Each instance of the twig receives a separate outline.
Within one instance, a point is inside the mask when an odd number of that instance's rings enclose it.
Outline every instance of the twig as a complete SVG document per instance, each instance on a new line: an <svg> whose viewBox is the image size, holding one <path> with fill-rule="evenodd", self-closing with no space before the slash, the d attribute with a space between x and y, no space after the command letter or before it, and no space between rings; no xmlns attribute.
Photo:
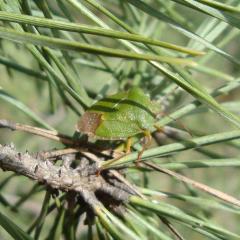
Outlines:
<svg viewBox="0 0 240 240"><path fill-rule="evenodd" d="M102 206L102 203L96 198L95 193L100 191L104 194L110 195L114 199L121 202L127 201L130 195L128 188L124 187L126 185L120 185L109 184L102 176L98 176L95 174L98 168L95 164L90 164L87 162L83 167L74 169L69 166L60 166L54 165L54 162L46 160L35 158L28 153L23 154L16 151L13 146L4 146L0 145L0 168L17 173L30 178L46 185L54 189L58 189L66 192L73 191L77 193L82 196L86 203L94 209L96 205L97 206Z"/></svg>
<svg viewBox="0 0 240 240"><path fill-rule="evenodd" d="M237 199L229 195L218 190L212 188L206 185L195 181L180 174L174 172L170 170L163 168L160 167L154 164L147 162L143 162L141 163L155 170L162 172L175 178L185 183L192 185L192 186L210 194L224 201L235 205L240 207L240 200Z"/></svg>
<svg viewBox="0 0 240 240"><path fill-rule="evenodd" d="M76 153L80 152L91 159L96 162L97 162L101 161L95 155L89 152L86 152L86 149L78 147L79 143L75 140L68 136L61 134L56 131L53 131L22 124L16 123L14 123L3 119L1 120L0 121L0 128L7 128L13 130L18 130L30 133L47 138L53 140L61 142L68 145L77 146L74 148L70 148L47 152L40 153L40 156L45 159L47 159L55 157L72 153ZM114 170L111 170L110 173L120 181L130 188L133 192L134 193L143 198L145 198L135 187L124 178L121 174ZM98 151L101 153L107 155L116 155L116 153L108 150L103 150L105 151ZM93 150L96 151L96 149Z"/></svg>
<svg viewBox="0 0 240 240"><path fill-rule="evenodd" d="M18 123L14 123L7 120L1 119L0 122L0 128L7 128L13 130L18 130L34 134L35 135L41 136L46 138L60 142L67 145L76 145L76 141L71 138L71 137L61 134L56 131L53 131L35 127L27 125L20 124Z"/></svg>
<svg viewBox="0 0 240 240"><path fill-rule="evenodd" d="M86 148L82 148L78 147L84 145L84 143L76 140L69 136L59 133L60 132L45 129L23 124L15 123L12 122L4 119L0 119L0 128L5 128L13 130L17 130L27 132L32 134L50 139L56 141L60 142L66 145L74 146L74 148L69 148L69 154L72 150L72 153L78 152L83 150ZM98 149L98 147L94 145L92 146L89 144L87 144L87 148L92 150L94 152L100 153L112 157L119 156L119 154L111 150L106 150ZM63 152L51 152L53 153L48 153L50 154L58 156L66 154ZM47 152L46 154L46 159L47 157Z"/></svg>
<svg viewBox="0 0 240 240"><path fill-rule="evenodd" d="M43 159L47 159L52 158L63 155L71 154L72 153L76 153L80 152L80 153L93 161L97 163L101 162L101 161L97 156L90 152L86 151L86 149L82 148L65 148L67 149L62 149L53 151L40 153L40 155ZM138 191L136 187L124 178L118 171L114 170L109 170L109 171L112 175L113 176L132 190L133 194L135 194L139 196L144 199L146 199L146 197ZM105 152L106 154L106 151Z"/></svg>
<svg viewBox="0 0 240 240"><path fill-rule="evenodd" d="M38 155L44 159L57 158L59 156L67 155L69 154L78 153L84 151L86 151L86 149L82 148L67 148L63 149L55 150L51 151L41 152L36 155Z"/></svg>

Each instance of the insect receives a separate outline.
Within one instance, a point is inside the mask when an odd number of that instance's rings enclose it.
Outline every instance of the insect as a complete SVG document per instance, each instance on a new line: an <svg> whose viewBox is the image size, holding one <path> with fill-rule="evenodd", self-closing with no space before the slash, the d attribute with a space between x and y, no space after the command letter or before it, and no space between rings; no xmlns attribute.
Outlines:
<svg viewBox="0 0 240 240"><path fill-rule="evenodd" d="M129 90L117 93L104 98L98 101L87 110L80 119L77 126L77 130L91 137L95 137L96 139L107 140L126 140L126 153L130 152L132 138L139 135L144 137L144 144L141 152L139 152L138 158L139 160L146 147L151 143L151 132L157 127L155 126L157 113L157 107L143 91L143 90L138 87L134 87Z"/></svg>

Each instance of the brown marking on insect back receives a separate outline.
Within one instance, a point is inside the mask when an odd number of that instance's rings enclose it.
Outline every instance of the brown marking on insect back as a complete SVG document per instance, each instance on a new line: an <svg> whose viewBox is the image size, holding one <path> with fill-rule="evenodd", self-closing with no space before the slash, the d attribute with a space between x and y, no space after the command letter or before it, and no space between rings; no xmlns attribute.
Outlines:
<svg viewBox="0 0 240 240"><path fill-rule="evenodd" d="M86 134L91 135L95 135L96 130L100 124L102 120L102 118L101 120L102 115L101 113L91 112L85 112L81 118L80 119L77 126L78 131L79 131Z"/></svg>

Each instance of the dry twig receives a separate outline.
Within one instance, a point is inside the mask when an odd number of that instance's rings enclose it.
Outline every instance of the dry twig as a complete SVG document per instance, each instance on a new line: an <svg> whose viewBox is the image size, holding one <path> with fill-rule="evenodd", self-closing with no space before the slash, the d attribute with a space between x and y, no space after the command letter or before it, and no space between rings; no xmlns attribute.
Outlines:
<svg viewBox="0 0 240 240"><path fill-rule="evenodd" d="M71 148L69 148L53 151L42 152L38 155L42 157L40 158L48 159L56 157L63 155L74 153L79 153L79 152L93 161L97 163L100 161L99 158L87 150L93 147L88 146L80 147L80 142L78 142L74 139L58 132L44 129L21 124L17 123L14 123L4 119L0 119L0 128L7 128L13 130L17 130L26 132L40 136L63 143L64 144L74 146ZM121 182L125 184L128 188L132 190L132 193L136 194L141 197L145 198L137 189L134 185L128 182L120 173L115 170L109 170L109 173L116 178ZM91 149L95 152L103 154L110 157L110 156L114 158L120 154L107 150L99 150L95 148Z"/></svg>
<svg viewBox="0 0 240 240"><path fill-rule="evenodd" d="M141 163L157 171L161 172L177 179L179 179L178 180L191 185L196 188L220 199L231 204L233 204L239 207L240 207L240 200L237 199L229 195L218 190L212 188L206 185L193 180L182 175L174 172L168 169L162 168L158 166L155 164L147 162L143 162Z"/></svg>
<svg viewBox="0 0 240 240"><path fill-rule="evenodd" d="M34 157L28 153L20 153L12 146L4 146L0 145L0 168L17 173L30 178L48 186L54 189L61 190L67 192L71 191L77 193L91 207L102 204L102 201L99 201L99 198L103 199L102 195L106 195L108 199L107 203L109 202L109 198L116 202L122 202L127 201L130 195L133 194L132 190L125 184L110 176L107 172L98 176L96 174L98 167L96 163L91 163L87 158L82 158L79 166L75 169L70 166L70 162L61 166L56 166L53 161L43 159Z"/></svg>

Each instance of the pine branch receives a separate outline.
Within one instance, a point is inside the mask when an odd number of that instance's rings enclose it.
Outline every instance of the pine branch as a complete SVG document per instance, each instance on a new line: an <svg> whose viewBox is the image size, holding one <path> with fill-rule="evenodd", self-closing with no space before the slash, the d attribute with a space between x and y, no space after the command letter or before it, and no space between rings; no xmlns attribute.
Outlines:
<svg viewBox="0 0 240 240"><path fill-rule="evenodd" d="M54 165L54 162L48 160L44 160L38 157L35 157L28 153L20 153L12 146L4 146L0 145L0 166L3 170L12 171L14 172L32 179L51 188L67 192L71 191L80 195L89 206L93 207L97 205L101 205L101 203L96 196L96 192L100 192L108 195L116 201L124 202L127 201L132 192L126 185L111 177L107 173L103 175L96 175L98 168L97 163L92 163L85 158L81 159L81 163L78 167L74 169L70 167L71 163L75 158L71 159L72 155L69 155L65 160L63 166L58 166Z"/></svg>

